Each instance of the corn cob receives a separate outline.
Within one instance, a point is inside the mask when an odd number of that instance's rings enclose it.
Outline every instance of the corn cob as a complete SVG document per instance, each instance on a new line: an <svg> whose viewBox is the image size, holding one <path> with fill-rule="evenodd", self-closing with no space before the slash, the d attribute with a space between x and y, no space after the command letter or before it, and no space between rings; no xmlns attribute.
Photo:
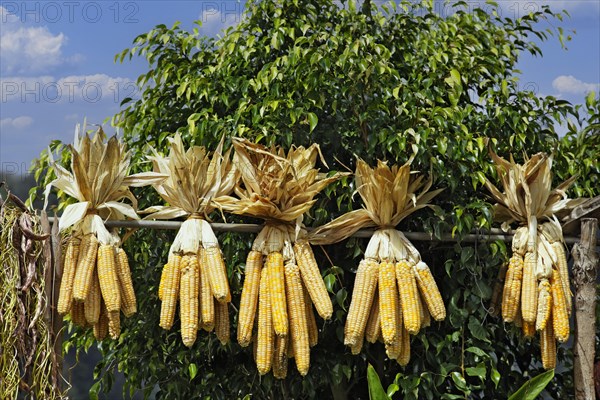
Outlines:
<svg viewBox="0 0 600 400"><path fill-rule="evenodd" d="M71 237L68 243L64 262L58 301L57 306L57 310L59 314L65 314L70 311L73 298L73 287L79 252L81 241L79 238Z"/></svg>
<svg viewBox="0 0 600 400"><path fill-rule="evenodd" d="M352 355L356 355L359 354L363 346L364 342L364 338L362 335L356 342L356 343L350 346L351 353Z"/></svg>
<svg viewBox="0 0 600 400"><path fill-rule="evenodd" d="M346 321L344 344L351 346L356 344L364 335L364 331L366 326L368 313L372 304L377 285L379 270L379 264L373 259L367 259L360 262L357 270L352 297Z"/></svg>
<svg viewBox="0 0 600 400"><path fill-rule="evenodd" d="M537 310L537 279L535 274L537 261L537 254L528 251L525 255L524 262L521 301L521 310L523 321L535 323L535 321Z"/></svg>
<svg viewBox="0 0 600 400"><path fill-rule="evenodd" d="M515 318L520 305L521 292L521 288L523 277L523 257L517 253L513 253L510 259L506 276L502 298L502 314L504 322L512 322Z"/></svg>
<svg viewBox="0 0 600 400"><path fill-rule="evenodd" d="M548 323L545 328L545 329L540 332L540 347L542 358L542 362L544 369L548 370L556 368L556 347L555 336L552 324Z"/></svg>
<svg viewBox="0 0 600 400"><path fill-rule="evenodd" d="M260 375L268 373L271 368L272 356L274 344L274 335L271 311L269 283L267 268L263 268L261 272L261 279L259 289L259 299L258 322L256 360L257 368Z"/></svg>
<svg viewBox="0 0 600 400"><path fill-rule="evenodd" d="M169 330L173 326L175 312L179 291L180 277L181 255L177 254L173 254L169 256L169 261L165 266L167 270L163 284L162 283L163 289L163 298L161 306L160 325L163 329Z"/></svg>
<svg viewBox="0 0 600 400"><path fill-rule="evenodd" d="M213 295L219 302L231 302L231 296L227 277L227 273L220 248L216 247L209 247L204 249L205 251L207 276L210 284Z"/></svg>
<svg viewBox="0 0 600 400"><path fill-rule="evenodd" d="M92 281L93 271L96 265L96 259L99 243L95 235L91 234L87 234L83 240L86 245L83 247L84 251L83 258L82 256L78 261L73 288L73 299L81 301L85 301ZM86 239L89 243L85 243Z"/></svg>
<svg viewBox="0 0 600 400"><path fill-rule="evenodd" d="M309 340L309 346L314 347L318 342L318 329L314 313L311 299L309 293L302 284L304 296L305 312L307 320L307 324ZM289 347L293 347L293 342L291 342Z"/></svg>
<svg viewBox="0 0 600 400"><path fill-rule="evenodd" d="M121 330L120 323L120 312L118 311L112 311L108 312L108 328L110 337L114 340L118 339Z"/></svg>
<svg viewBox="0 0 600 400"><path fill-rule="evenodd" d="M137 311L137 306L135 294L132 282L130 267L128 261L127 255L122 248L117 248L116 259L117 274L118 278L121 295L121 309L126 317L129 317Z"/></svg>
<svg viewBox="0 0 600 400"><path fill-rule="evenodd" d="M76 301L78 302L73 302L72 305L70 314L72 323L81 327L85 327L86 325L85 313L84 306L84 302L80 302Z"/></svg>
<svg viewBox="0 0 600 400"><path fill-rule="evenodd" d="M420 330L421 318L422 320L419 294L413 270L405 260L396 263L396 275L403 314L405 329L411 334L416 334Z"/></svg>
<svg viewBox="0 0 600 400"><path fill-rule="evenodd" d="M168 263L163 266L161 273L161 277L159 283L158 290L157 294L160 301L164 300L163 299L164 282L166 281L166 277L170 268L172 267Z"/></svg>
<svg viewBox="0 0 600 400"><path fill-rule="evenodd" d="M254 322L258 300L258 295L262 265L262 260L263 256L261 252L252 250L248 255L246 262L245 275L238 317L238 327L237 338L240 346L244 347L248 346L252 337L252 329Z"/></svg>
<svg viewBox="0 0 600 400"><path fill-rule="evenodd" d="M552 323L555 336L560 343L567 341L570 333L569 320L566 301L562 286L560 273L557 270L553 269L550 285L551 285L552 301Z"/></svg>
<svg viewBox="0 0 600 400"><path fill-rule="evenodd" d="M298 266L292 263L287 263L285 267L285 286L288 310L290 321L290 331L291 335L290 339L293 344L293 353L299 373L303 376L307 375L310 364L310 352L309 337L303 289Z"/></svg>
<svg viewBox="0 0 600 400"><path fill-rule="evenodd" d="M198 310L198 281L197 260L196 256L184 255L181 261L180 285L179 298L180 309L181 331L182 340L185 346L190 347L194 344L197 335L199 315Z"/></svg>
<svg viewBox="0 0 600 400"><path fill-rule="evenodd" d="M277 379L285 379L287 375L288 363L287 350L288 336L276 336L272 363L273 365L273 376Z"/></svg>
<svg viewBox="0 0 600 400"><path fill-rule="evenodd" d="M115 253L113 245L101 245L98 250L98 274L101 292L108 312L120 311L121 303L121 299L115 263Z"/></svg>
<svg viewBox="0 0 600 400"><path fill-rule="evenodd" d="M397 333L393 341L389 342L386 342L384 337L383 339L386 349L386 353L390 359L394 359L397 360L401 353L404 340L403 335L405 331L403 327L403 323L402 310L399 304L397 302L396 307L397 309L396 314L397 328ZM380 311L381 309L381 300L380 302Z"/></svg>
<svg viewBox="0 0 600 400"><path fill-rule="evenodd" d="M365 336L366 340L370 343L375 343L381 334L381 322L380 317L379 298L377 293L373 301L367 322L365 332Z"/></svg>
<svg viewBox="0 0 600 400"><path fill-rule="evenodd" d="M226 345L229 342L230 336L229 313L228 304L227 302L220 302L215 299L215 333L218 339L222 345Z"/></svg>
<svg viewBox="0 0 600 400"><path fill-rule="evenodd" d="M205 331L209 332L213 331L215 323L215 310L212 292L211 289L208 276L206 254L202 247L199 252L199 291L200 301L201 317L202 321L201 326Z"/></svg>
<svg viewBox="0 0 600 400"><path fill-rule="evenodd" d="M421 261L414 266L416 273L416 277L419 288L431 315L436 321L440 321L446 318L446 309L437 285L429 268L425 263Z"/></svg>
<svg viewBox="0 0 600 400"><path fill-rule="evenodd" d="M538 331L544 330L547 323L550 319L550 316L552 308L552 300L550 284L547 279L543 278L540 282L538 286L538 306L535 325L535 329Z"/></svg>
<svg viewBox="0 0 600 400"><path fill-rule="evenodd" d="M400 352L396 360L397 360L398 364L404 367L409 363L410 359L410 336L408 331L403 327L401 336L402 340L401 341L401 347Z"/></svg>
<svg viewBox="0 0 600 400"><path fill-rule="evenodd" d="M570 316L572 309L572 294L570 288L569 281L570 283L569 274L567 260L564 245L559 241L554 241L551 246L554 251L557 258L557 267L559 272L560 272L563 289L565 296L566 304L568 313Z"/></svg>
<svg viewBox="0 0 600 400"><path fill-rule="evenodd" d="M424 328L429 327L431 322L431 316L429 312L429 311L425 305L425 301L423 298L422 294L419 293L419 305L421 317L421 324L420 322L421 329Z"/></svg>
<svg viewBox="0 0 600 400"><path fill-rule="evenodd" d="M98 322L94 325L93 330L94 336L99 342L105 339L108 333L108 321L107 312L105 308L104 304L101 305L101 310Z"/></svg>
<svg viewBox="0 0 600 400"><path fill-rule="evenodd" d="M84 306L85 320L91 325L96 324L99 320L101 308L101 302L102 298L99 283L99 279L95 270L92 279L92 285L88 293Z"/></svg>
<svg viewBox="0 0 600 400"><path fill-rule="evenodd" d="M536 327L535 323L534 323L523 321L522 326L522 331L525 338L533 338L535 334L536 330Z"/></svg>
<svg viewBox="0 0 600 400"><path fill-rule="evenodd" d="M384 261L379 264L379 276L378 283L379 291L380 315L382 331L382 335L385 343L390 343L396 340L397 330L397 323L398 297L398 291L396 281L395 267L394 263L388 261ZM364 319L366 320L366 315Z"/></svg>
<svg viewBox="0 0 600 400"><path fill-rule="evenodd" d="M333 311L333 306L329 296L313 253L309 243L305 240L297 242L294 246L294 252L297 263L300 269L303 281L310 295L312 301L319 315L326 320L331 318Z"/></svg>
<svg viewBox="0 0 600 400"><path fill-rule="evenodd" d="M271 252L267 257L267 264L268 278L270 293L270 301L271 305L274 331L277 336L284 336L288 334L288 316L285 292L285 283L283 257L280 252Z"/></svg>

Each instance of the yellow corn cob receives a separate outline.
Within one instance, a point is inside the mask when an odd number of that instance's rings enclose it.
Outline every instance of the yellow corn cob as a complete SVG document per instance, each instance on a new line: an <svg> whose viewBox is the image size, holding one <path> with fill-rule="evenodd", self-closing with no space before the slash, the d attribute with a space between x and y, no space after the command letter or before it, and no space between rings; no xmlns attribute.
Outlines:
<svg viewBox="0 0 600 400"><path fill-rule="evenodd" d="M287 375L288 363L287 350L288 336L276 336L272 363L273 365L273 376L277 379L285 379Z"/></svg>
<svg viewBox="0 0 600 400"><path fill-rule="evenodd" d="M556 368L556 345L554 332L552 324L548 323L545 328L545 329L540 332L540 347L543 367L547 370Z"/></svg>
<svg viewBox="0 0 600 400"><path fill-rule="evenodd" d="M177 254L173 254L169 256L169 260L165 267L168 268L164 278L162 294L163 299L161 304L160 325L163 329L169 330L173 325L176 306L179 295L181 255Z"/></svg>
<svg viewBox="0 0 600 400"><path fill-rule="evenodd" d="M120 291L118 281L115 258L115 250L113 246L109 245L101 245L98 250L98 265L97 265L100 287L105 304L108 312L120 311L121 303Z"/></svg>
<svg viewBox="0 0 600 400"><path fill-rule="evenodd" d="M288 335L287 338L287 351L286 351L288 359L289 358L294 358L294 350L293 343L291 339L291 335Z"/></svg>
<svg viewBox="0 0 600 400"><path fill-rule="evenodd" d="M98 322L94 325L93 330L94 335L97 340L101 341L105 339L108 333L108 318L106 310L104 304L101 305L101 310Z"/></svg>
<svg viewBox="0 0 600 400"><path fill-rule="evenodd" d="M271 252L267 257L267 264L268 278L270 293L270 298L274 330L276 335L283 336L287 335L288 331L288 320L287 307L285 295L285 283L283 257L280 252Z"/></svg>
<svg viewBox="0 0 600 400"><path fill-rule="evenodd" d="M403 344L405 339L403 336L406 331L403 326L403 322L402 309L399 303L396 301L396 314L395 312L396 319L397 333L393 341L389 343L385 341L385 338L383 338L385 345L387 355L391 359L398 359L401 354ZM380 311L381 309L381 300L380 302ZM380 313L381 316L381 310Z"/></svg>
<svg viewBox="0 0 600 400"><path fill-rule="evenodd" d="M533 338L535 334L536 330L536 327L534 323L523 321L522 326L522 331L525 338Z"/></svg>
<svg viewBox="0 0 600 400"><path fill-rule="evenodd" d="M93 272L96 265L96 259L99 243L94 234L89 234L84 237L83 242L87 240L87 244L83 248L85 252L79 257L73 287L73 298L76 300L83 301L86 299L92 280Z"/></svg>
<svg viewBox="0 0 600 400"><path fill-rule="evenodd" d="M431 315L430 315L429 311L425 305L425 301L423 298L422 294L419 293L419 305L421 317L421 325L420 323L421 329L422 329L430 326L431 320Z"/></svg>
<svg viewBox="0 0 600 400"><path fill-rule="evenodd" d="M360 337L356 342L356 343L350 346L351 354L355 355L359 354L363 346L364 342L364 337Z"/></svg>
<svg viewBox="0 0 600 400"><path fill-rule="evenodd" d="M333 311L333 306L323 280L317 263L314 257L313 251L308 242L303 240L298 242L294 245L294 252L297 263L300 269L303 281L310 295L312 301L319 315L326 320L331 318Z"/></svg>
<svg viewBox="0 0 600 400"><path fill-rule="evenodd" d="M394 263L388 261L384 261L379 264L379 274L378 283L379 291L380 315L382 331L382 335L385 343L390 343L394 341L398 332L396 323L397 319L398 301L399 299L396 281L395 267Z"/></svg>
<svg viewBox="0 0 600 400"><path fill-rule="evenodd" d="M57 310L59 314L65 314L70 311L73 298L73 287L75 276L81 241L79 238L71 237L68 243L64 262L59 295L57 306Z"/></svg>
<svg viewBox="0 0 600 400"><path fill-rule="evenodd" d="M369 314L365 331L365 336L366 340L370 343L375 343L380 335L381 333L381 322L380 317L379 298L376 292L376 296L373 302Z"/></svg>
<svg viewBox="0 0 600 400"><path fill-rule="evenodd" d="M101 304L102 296L100 291L99 280L96 271L94 271L92 281L92 285L88 293L84 306L85 320L91 325L96 324L99 320L101 308Z"/></svg>
<svg viewBox="0 0 600 400"><path fill-rule="evenodd" d="M268 271L266 267L261 272L261 277L259 289L259 300L258 321L256 359L257 368L260 375L268 373L271 368L272 356L274 344L274 333L272 323Z"/></svg>
<svg viewBox="0 0 600 400"><path fill-rule="evenodd" d="M550 319L550 316L552 308L552 300L550 284L546 278L545 278L540 281L538 288L538 297L537 312L535 326L535 330L539 331L544 330L547 323Z"/></svg>
<svg viewBox="0 0 600 400"><path fill-rule="evenodd" d="M285 267L285 286L287 302L287 309L289 314L290 324L291 342L293 342L294 356L299 373L303 376L307 375L310 364L310 351L308 327L306 315L306 310L304 298L304 294L298 266L292 263L288 263Z"/></svg>
<svg viewBox="0 0 600 400"><path fill-rule="evenodd" d="M416 273L416 277L419 288L431 315L436 321L444 320L446 316L446 310L440 292L429 268L423 261L414 266Z"/></svg>
<svg viewBox="0 0 600 400"><path fill-rule="evenodd" d="M569 282L570 282L569 275L567 260L564 245L560 241L556 241L552 243L552 248L557 258L557 267L559 272L561 276L561 280L565 297L567 309L569 315L571 314L572 306L572 295Z"/></svg>
<svg viewBox="0 0 600 400"><path fill-rule="evenodd" d="M129 317L137 311L137 306L135 294L132 282L131 273L128 261L127 255L122 248L117 248L116 253L116 261L117 273L121 296L121 309L126 317Z"/></svg>
<svg viewBox="0 0 600 400"><path fill-rule="evenodd" d="M409 363L410 359L410 336L408 331L403 327L402 334L402 339L400 352L396 360L400 365L404 367Z"/></svg>
<svg viewBox="0 0 600 400"><path fill-rule="evenodd" d="M83 302L79 302L77 301L72 303L70 314L72 323L81 327L85 327L86 325L85 313L84 308L84 304Z"/></svg>
<svg viewBox="0 0 600 400"><path fill-rule="evenodd" d="M494 317L498 317L501 311L501 306L500 302L502 299L503 289L506 278L508 266L508 262L501 264L501 265L498 271L498 274L493 287L492 292L492 296L490 301L489 314ZM519 298L520 296L520 290L519 292Z"/></svg>
<svg viewBox="0 0 600 400"><path fill-rule="evenodd" d="M373 259L365 259L360 262L357 271L350 305L345 326L345 332L344 345L354 346L364 335L368 317L368 313L371 307L376 290L379 272L379 264Z"/></svg>
<svg viewBox="0 0 600 400"><path fill-rule="evenodd" d="M229 313L228 304L227 302L220 302L215 299L215 333L218 339L222 345L226 345L229 342L230 336Z"/></svg>
<svg viewBox="0 0 600 400"><path fill-rule="evenodd" d="M216 247L205 248L206 266L207 275L213 295L219 302L231 302L231 296L227 276L227 272L220 248Z"/></svg>
<svg viewBox="0 0 600 400"><path fill-rule="evenodd" d="M528 251L525 255L524 261L521 300L521 310L523 321L535 323L535 320L537 312L537 279L535 274L537 261L537 254Z"/></svg>
<svg viewBox="0 0 600 400"><path fill-rule="evenodd" d="M314 347L318 342L318 329L309 293L302 284L304 296L305 312L307 319L307 324L309 339L309 346ZM290 347L293 347L293 343L290 343Z"/></svg>
<svg viewBox="0 0 600 400"><path fill-rule="evenodd" d="M237 338L240 346L244 347L248 346L252 337L252 333L258 300L258 295L262 265L262 260L263 256L261 252L252 250L248 255L246 262L245 275L242 293L240 302L238 318Z"/></svg>
<svg viewBox="0 0 600 400"><path fill-rule="evenodd" d="M396 276L403 314L405 329L411 334L416 334L420 330L421 318L422 320L419 295L416 281L413 270L409 264L404 260L396 263Z"/></svg>
<svg viewBox="0 0 600 400"><path fill-rule="evenodd" d="M118 311L110 311L112 312L108 312L108 328L110 337L114 340L118 339L121 330L120 323L120 312Z"/></svg>
<svg viewBox="0 0 600 400"><path fill-rule="evenodd" d="M212 332L215 324L215 310L212 291L210 285L207 269L207 262L205 249L201 248L199 252L199 294L200 298L201 320L202 320L201 327L208 332Z"/></svg>
<svg viewBox="0 0 600 400"><path fill-rule="evenodd" d="M517 253L513 253L510 259L506 276L502 298L502 314L504 322L513 322L517 314L517 310L519 309L521 297L521 289L523 277L523 257Z"/></svg>
<svg viewBox="0 0 600 400"><path fill-rule="evenodd" d="M180 283L179 300L180 308L181 334L182 340L185 346L190 347L194 344L197 335L199 315L198 310L198 268L196 256L184 255L182 258L180 268Z"/></svg>
<svg viewBox="0 0 600 400"><path fill-rule="evenodd" d="M570 333L569 320L566 301L561 280L560 274L557 270L553 269L550 285L551 285L552 301L552 323L555 336L560 343L567 341Z"/></svg>
<svg viewBox="0 0 600 400"><path fill-rule="evenodd" d="M166 277L168 273L169 268L171 268L170 264L166 263L163 267L161 272L161 276L158 288L158 297L161 302L163 299L164 282L166 281Z"/></svg>
<svg viewBox="0 0 600 400"><path fill-rule="evenodd" d="M513 322L516 327L520 328L523 326L523 322L522 315L520 307L517 311L517 314L514 319Z"/></svg>

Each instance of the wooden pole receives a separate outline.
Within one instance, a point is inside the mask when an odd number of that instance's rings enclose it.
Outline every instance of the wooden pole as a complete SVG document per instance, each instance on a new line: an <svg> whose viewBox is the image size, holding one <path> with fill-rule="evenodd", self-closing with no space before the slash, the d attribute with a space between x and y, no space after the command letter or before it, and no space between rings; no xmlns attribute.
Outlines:
<svg viewBox="0 0 600 400"><path fill-rule="evenodd" d="M595 316L596 304L596 284L598 264L598 256L596 250L596 243L598 227L598 220L594 218L586 218L581 220L581 235L580 242L575 244L572 251L574 261L573 269L575 292L575 330L574 353L574 376L575 398L579 400L589 400L595 398L594 376L594 369L596 326Z"/></svg>

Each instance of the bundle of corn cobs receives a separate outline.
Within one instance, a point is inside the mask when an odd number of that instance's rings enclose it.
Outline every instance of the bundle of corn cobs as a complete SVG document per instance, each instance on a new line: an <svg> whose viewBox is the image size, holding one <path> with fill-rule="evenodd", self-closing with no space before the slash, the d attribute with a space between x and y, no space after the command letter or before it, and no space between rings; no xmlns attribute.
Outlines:
<svg viewBox="0 0 600 400"><path fill-rule="evenodd" d="M287 375L288 356L294 358L300 375L307 375L310 363L310 347L317 343L317 328L311 301L322 318L328 319L332 316L333 307L306 235L302 220L303 214L309 210L315 202L314 197L330 183L340 178L342 174L327 177L314 168L319 152L318 146L292 148L287 154L280 148L267 148L244 140L234 139L235 154L234 162L241 174L241 183L236 186L235 193L240 199L231 198L221 203L226 211L264 219L266 224L255 240L247 259L238 322L238 340L241 346L248 346L253 340L255 359L260 375L265 374L272 369L275 377L282 379Z"/></svg>
<svg viewBox="0 0 600 400"><path fill-rule="evenodd" d="M432 183L431 179L423 183L423 177L410 174L410 161L401 167L395 165L391 168L385 163L380 161L376 168L371 169L365 162L359 159L356 168L356 187L365 205L363 209L352 211L317 229L310 236L314 243L332 243L348 237L361 228L379 227L372 236L365 252L365 258L359 263L350 306L345 327L345 343L355 355L361 351L365 338L372 344L379 339L384 342L388 357L405 366L410 360L410 335L416 335L421 328L429 325L431 317L439 321L445 319L446 311L439 291L429 268L422 260L418 251L401 232L393 228L404 218L415 211L428 206L428 202L439 193L441 189L428 192Z"/></svg>
<svg viewBox="0 0 600 400"><path fill-rule="evenodd" d="M169 178L152 185L169 205L152 207L145 212L153 212L146 219L168 219L187 216L170 248L167 264L163 267L158 294L161 304L160 326L168 331L174 323L175 309L179 300L181 326L181 335L184 345L191 348L197 337L197 330L203 329L209 332L215 331L217 338L225 345L229 340L229 315L228 304L231 300L226 268L218 242L209 223L205 219L206 215L213 211L219 196L230 194L239 177L230 160L230 151L222 155L223 139L219 144L212 157L204 147L194 146L185 151L180 135L169 139L171 146L169 156L164 157L155 152L154 156L149 157L153 163L154 171Z"/></svg>
<svg viewBox="0 0 600 400"><path fill-rule="evenodd" d="M574 176L552 190L552 157L541 152L527 159L524 165L516 164L512 158L508 161L498 156L490 149L490 154L494 161L504 192L500 192L490 181L486 181L486 185L497 202L494 207L494 219L502 223L502 229L507 230L511 223L518 222L521 226L516 230L512 244L512 254L506 272L502 297L502 317L505 322L512 322L521 327L525 337L533 337L537 330L540 334L540 344L544 369L553 369L556 365L556 341L565 342L570 335L569 316L571 312L571 296L569 276L561 226L556 216L578 205L581 200L568 199L565 192L574 181Z"/></svg>
<svg viewBox="0 0 600 400"><path fill-rule="evenodd" d="M52 185L75 199L79 202L66 206L58 227L61 232L71 227L63 263L61 284L57 308L60 315L69 313L72 322L83 327L92 326L97 340L103 340L109 332L111 338L116 339L120 333L120 310L128 317L136 312L136 303L127 256L120 246L120 240L116 232L110 233L105 227L104 220L121 220L127 217L137 219L136 209L137 201L129 189L130 186L144 186L162 178L150 172L128 176L130 158L123 145L114 136L107 141L103 131L100 127L91 138L85 131L85 124L80 133L80 125L76 130L74 144L69 147L71 154L71 172L51 160L57 179L50 183L46 191L47 195ZM128 198L132 205L120 201Z"/></svg>

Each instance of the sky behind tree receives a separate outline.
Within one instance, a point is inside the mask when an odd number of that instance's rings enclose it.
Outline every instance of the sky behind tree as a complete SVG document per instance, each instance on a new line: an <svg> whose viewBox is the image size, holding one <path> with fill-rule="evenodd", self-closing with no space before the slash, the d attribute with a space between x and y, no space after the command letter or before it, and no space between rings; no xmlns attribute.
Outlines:
<svg viewBox="0 0 600 400"><path fill-rule="evenodd" d="M134 81L149 68L142 58L116 65L113 60L116 54L129 47L136 36L145 33L158 24L170 26L178 20L184 29L193 29L195 19L203 22L199 33L210 36L218 35L224 28L237 24L241 20L244 3L233 0L217 1L0 1L0 167L6 174L20 174L28 169L31 161L54 139L71 142L75 126L85 118L91 123L100 124L119 111L123 98L139 96ZM556 20L547 23L547 28L563 27L565 36L571 36L564 49L555 37L541 44L543 58L536 58L524 53L519 64L521 71L520 88L534 91L540 95L551 95L576 103L582 103L587 92L600 89L600 2L596 0L549 1L543 2L509 0L497 2L502 16L514 18L539 9L548 3L553 11L567 10L571 16L561 22ZM483 1L466 1L467 7L492 8ZM436 2L436 12L449 14L451 6Z"/></svg>

